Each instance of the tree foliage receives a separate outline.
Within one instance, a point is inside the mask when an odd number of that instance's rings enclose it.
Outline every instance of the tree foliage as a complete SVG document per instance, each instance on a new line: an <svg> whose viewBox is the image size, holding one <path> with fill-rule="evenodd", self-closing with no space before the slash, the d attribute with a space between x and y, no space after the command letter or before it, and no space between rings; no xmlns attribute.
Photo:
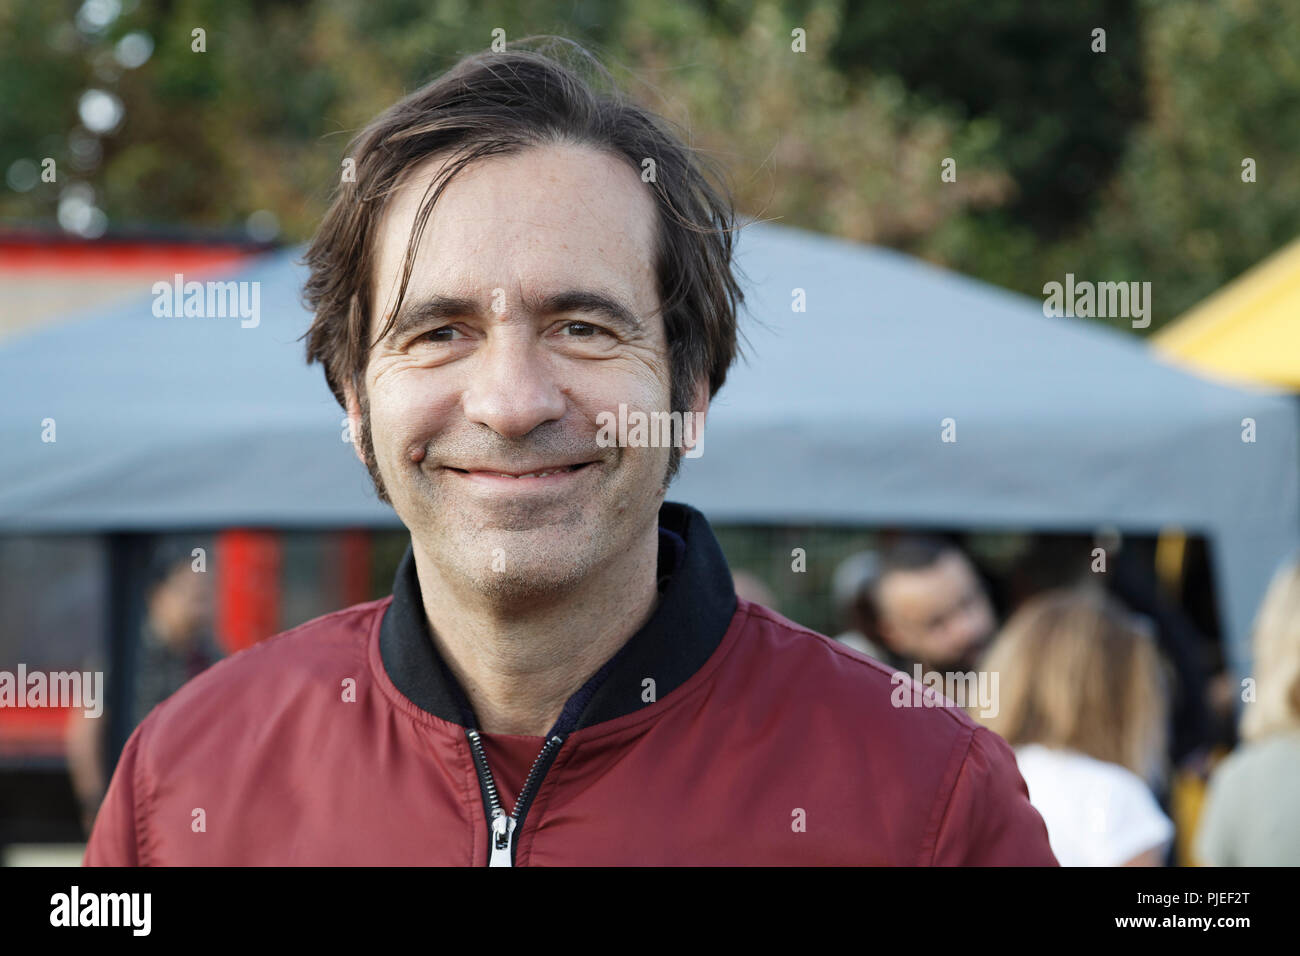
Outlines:
<svg viewBox="0 0 1300 956"><path fill-rule="evenodd" d="M350 134L388 104L468 52L488 47L497 28L510 40L541 32L566 35L595 49L633 96L664 112L728 170L743 213L891 246L1031 295L1068 272L1088 279L1152 281L1155 328L1294 237L1300 206L1300 6L1288 0L1095 0L1066 4L1026 4L1012 0L924 0L914 3L853 3L846 0L683 0L669 5L587 0L320 0L180 0L122 4L121 14L99 29L72 6L0 0L0 173L50 157L57 162L58 182L29 184L11 174L0 196L0 215L10 222L53 222L62 192L75 182L90 184L111 228L151 223L237 229L257 210L273 211L287 240L307 238L326 205ZM79 127L78 99L87 88L109 90L125 105L121 126L99 137ZM124 67L113 55L120 38L136 31L152 38L153 54L137 68ZM1255 160L1257 182L1241 181L1245 158ZM1093 50L1095 29L1106 30L1106 52ZM206 51L195 52L193 30L205 30ZM953 160L954 181L940 178L945 160Z"/></svg>

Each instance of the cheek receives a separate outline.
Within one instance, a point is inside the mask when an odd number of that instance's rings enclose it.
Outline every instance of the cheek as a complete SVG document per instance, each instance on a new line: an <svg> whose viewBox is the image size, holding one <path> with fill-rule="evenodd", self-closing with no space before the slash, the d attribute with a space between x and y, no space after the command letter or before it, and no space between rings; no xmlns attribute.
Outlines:
<svg viewBox="0 0 1300 956"><path fill-rule="evenodd" d="M369 394L369 405L371 440L377 452L412 445L422 446L448 422L448 409L455 407L455 398L436 388L427 376L410 374L390 376L375 384Z"/></svg>
<svg viewBox="0 0 1300 956"><path fill-rule="evenodd" d="M568 391L571 398L590 413L588 417L593 419L597 412L607 411L617 414L619 404L625 404L630 409L647 411L669 411L670 389L667 371L637 359L617 362L600 363L586 374L575 374L571 380L572 384Z"/></svg>

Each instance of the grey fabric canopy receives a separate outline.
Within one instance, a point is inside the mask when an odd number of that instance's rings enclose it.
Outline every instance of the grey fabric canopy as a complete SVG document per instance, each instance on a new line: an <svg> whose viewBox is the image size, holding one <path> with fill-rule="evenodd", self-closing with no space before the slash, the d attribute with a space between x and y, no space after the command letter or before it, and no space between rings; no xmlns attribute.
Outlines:
<svg viewBox="0 0 1300 956"><path fill-rule="evenodd" d="M895 253L760 223L744 229L738 258L747 277L746 361L737 365L711 407L702 457L686 461L669 497L694 504L716 521L847 523L1089 531L1105 524L1138 533L1175 525L1209 535L1234 668L1247 672L1249 623L1273 569L1300 544L1300 412L1291 396L1215 385L1161 363L1139 340L1082 319L1044 317L1040 304ZM298 299L304 276L295 250L266 257L232 279L260 283L260 322L249 328L238 318L158 318L149 287L134 305L46 328L0 344L0 448L0 532L106 531L261 525L284 527L400 526L391 510L375 501L367 475L344 440L343 416L317 367L306 367L299 338L310 320ZM1255 442L1242 441L1245 419L1253 421ZM793 311L796 290L803 290L807 311Z"/></svg>

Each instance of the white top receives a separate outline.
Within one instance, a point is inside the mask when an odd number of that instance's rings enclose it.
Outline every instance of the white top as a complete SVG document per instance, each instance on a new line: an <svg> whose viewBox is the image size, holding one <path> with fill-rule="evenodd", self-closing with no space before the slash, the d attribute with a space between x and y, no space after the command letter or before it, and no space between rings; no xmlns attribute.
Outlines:
<svg viewBox="0 0 1300 956"><path fill-rule="evenodd" d="M1174 824L1160 807L1144 781L1125 767L1095 759L1077 752L1032 744L1015 748L1017 763L1028 788L1030 802L1044 819L1053 852L1062 866L1118 866L1155 847L1163 851L1174 838Z"/></svg>

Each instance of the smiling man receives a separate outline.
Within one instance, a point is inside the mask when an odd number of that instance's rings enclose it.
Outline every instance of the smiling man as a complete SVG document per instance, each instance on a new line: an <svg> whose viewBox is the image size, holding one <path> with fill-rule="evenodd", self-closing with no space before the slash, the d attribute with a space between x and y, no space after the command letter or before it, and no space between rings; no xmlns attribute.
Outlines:
<svg viewBox="0 0 1300 956"><path fill-rule="evenodd" d="M670 448L600 447L595 440L597 415L622 403L645 409L667 409L672 387L654 273L655 209L651 194L629 163L583 143L549 142L466 167L432 209L402 306L396 309L406 247L423 199L452 163L440 154L408 171L377 231L373 288L392 329L375 337L361 384L366 410L352 383L345 385L346 402L377 483L411 532L420 593L441 597L424 603L435 641L486 731L543 736L573 692L645 622L654 604L658 548L657 515L667 475ZM694 402L702 411L708 397L698 389Z"/></svg>
<svg viewBox="0 0 1300 956"><path fill-rule="evenodd" d="M600 422L617 411L705 414L735 356L739 290L731 270L733 220L729 204L694 154L661 121L543 52L515 51L474 56L378 117L350 146L347 176L308 254L309 360L318 361L352 424L358 456L411 535L390 596L309 622L218 665L158 707L129 740L87 851L87 863L582 865L655 864L1054 864L1047 837L1005 743L954 707L895 709L890 670L737 596L726 563L704 516L664 498L689 444L600 441Z"/></svg>

